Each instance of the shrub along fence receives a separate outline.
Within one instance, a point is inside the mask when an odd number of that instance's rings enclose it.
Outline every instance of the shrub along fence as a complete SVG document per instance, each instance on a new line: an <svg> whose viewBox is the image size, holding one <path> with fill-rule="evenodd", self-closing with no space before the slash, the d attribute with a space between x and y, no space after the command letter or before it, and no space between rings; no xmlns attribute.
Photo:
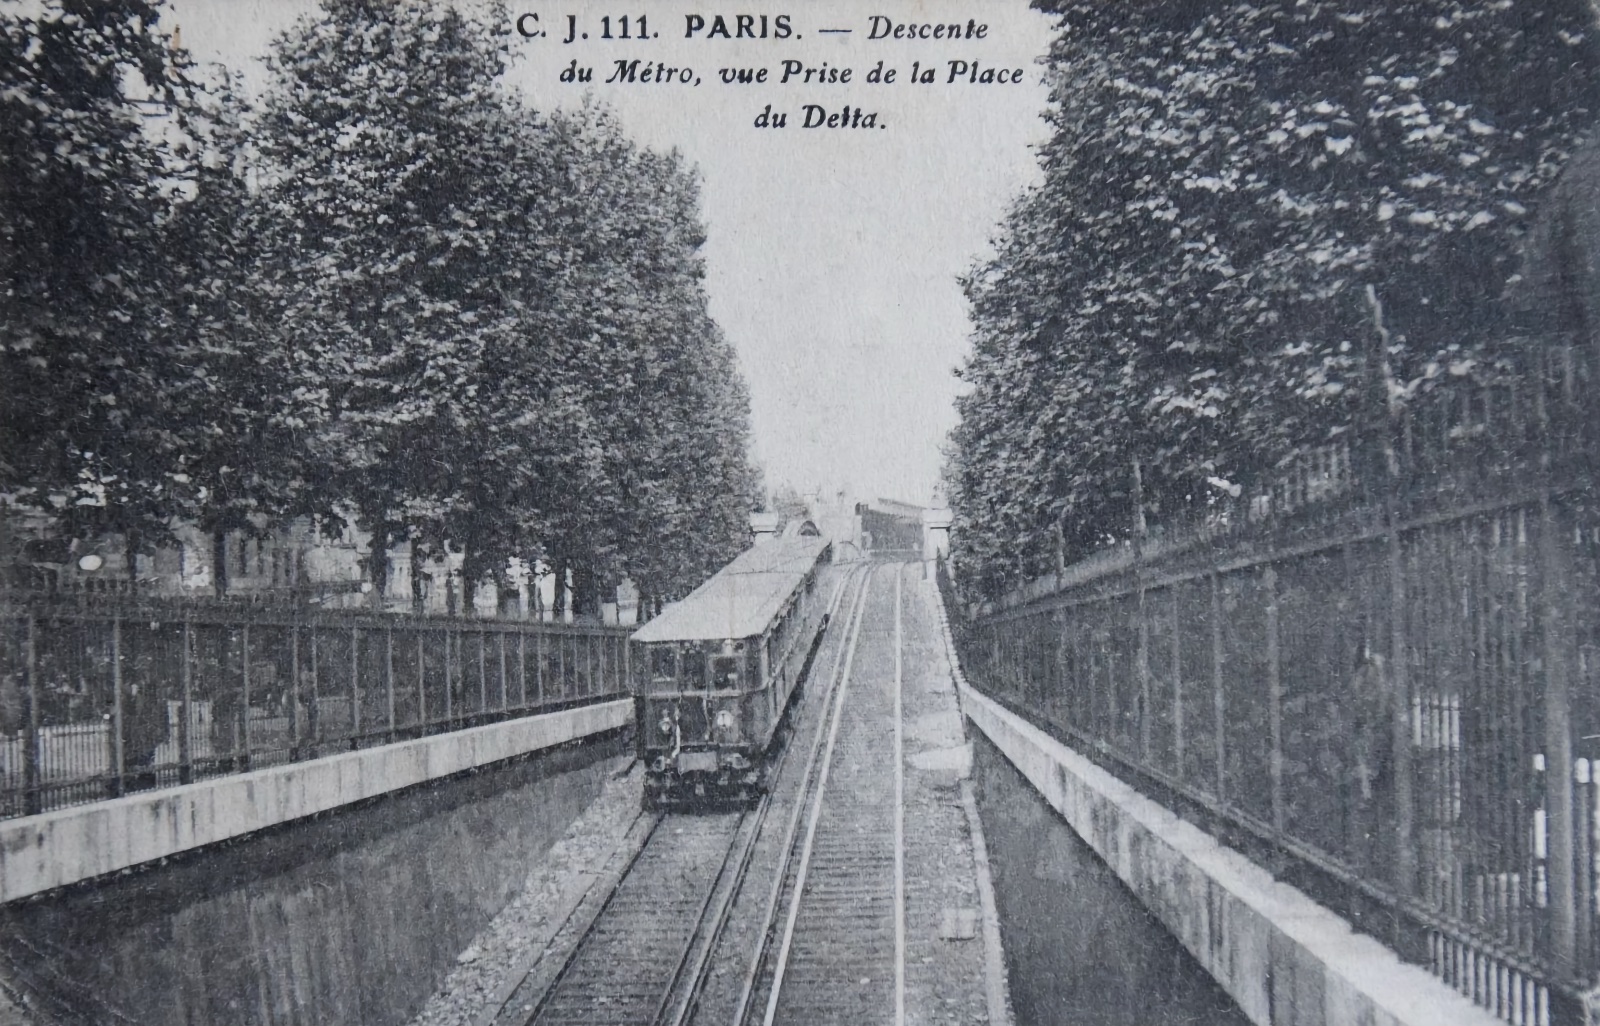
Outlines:
<svg viewBox="0 0 1600 1026"><path fill-rule="evenodd" d="M1352 440L1307 454L1262 489L1186 530L1149 535L957 617L960 650L969 678L1014 709L1241 848L1512 1022L1585 1022L1586 996L1600 979L1600 882L1595 841L1600 748L1600 360L1590 344L1529 342L1520 368L1489 378L1445 380L1398 407L1375 401L1371 420Z"/></svg>
<svg viewBox="0 0 1600 1026"><path fill-rule="evenodd" d="M619 697L627 693L630 628L395 616L359 611L173 602L101 596L0 595L0 817L22 815L126 793Z"/></svg>

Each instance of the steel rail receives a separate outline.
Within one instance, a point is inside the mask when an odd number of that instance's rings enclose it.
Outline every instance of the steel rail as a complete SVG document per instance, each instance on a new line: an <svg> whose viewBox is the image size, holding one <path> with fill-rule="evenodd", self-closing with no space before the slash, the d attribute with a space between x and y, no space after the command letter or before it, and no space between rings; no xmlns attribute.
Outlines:
<svg viewBox="0 0 1600 1026"><path fill-rule="evenodd" d="M793 943L827 788L827 783L842 721L844 706L866 606L866 595L870 590L871 576L862 590L856 618L837 689L822 762L818 772L789 907L779 945L766 1007L763 1017L763 1026L773 1026ZM786 865L780 880L788 874ZM806 804L802 801L797 803L797 808Z"/></svg>
<svg viewBox="0 0 1600 1026"><path fill-rule="evenodd" d="M800 786L780 850L781 856L761 919L762 927L743 981L733 1020L734 1026L745 1026L760 978L760 972L777 923L779 902L792 864L801 817L806 805L805 798L810 792L813 776L831 718L825 702L812 743ZM829 702L835 701L842 678L841 669L847 655L853 653L864 609L871 571L860 574L859 585L846 618L845 630L831 668Z"/></svg>
<svg viewBox="0 0 1600 1026"><path fill-rule="evenodd" d="M757 812L758 817L730 884L723 894L723 900L714 923L700 951L685 997L670 1020L661 1015L656 1016L656 1026L683 1026L690 1021L710 973L712 959L725 931L755 854L755 846L766 827L766 818L771 806L771 787L763 796ZM827 609L827 622L833 624L847 587L853 586L861 575L858 567L853 567L835 589ZM838 664L846 645L840 644L840 655L835 655L822 700L825 708L831 700L838 681ZM816 760L816 753L821 745L822 731L820 727L813 738L800 785L802 790ZM787 742L769 779L775 781L789 761L790 748ZM856 599L851 599L851 611L845 615L846 634L856 612ZM789 850L794 834L794 818L790 818L790 829L783 850ZM827 723L825 714L819 717L819 723ZM795 809L803 806L802 800L796 800ZM694 946L685 949L685 956Z"/></svg>

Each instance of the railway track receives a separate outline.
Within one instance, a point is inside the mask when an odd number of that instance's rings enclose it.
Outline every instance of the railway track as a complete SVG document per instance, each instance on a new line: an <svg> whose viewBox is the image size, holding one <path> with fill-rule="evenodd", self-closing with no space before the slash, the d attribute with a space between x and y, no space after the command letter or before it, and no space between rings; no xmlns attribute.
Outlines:
<svg viewBox="0 0 1600 1026"><path fill-rule="evenodd" d="M678 1026L691 1019L720 937L775 798L783 805L783 792L799 789L788 781L792 745L786 744L772 775L775 790L747 812L652 816L642 845L537 1000L510 1019L532 1026ZM853 643L864 605L865 581L854 569L832 597L829 616L837 612L845 594L852 594L846 625L847 640L840 647L825 683L824 706L831 702L841 681L840 664ZM814 769L825 734L819 727L807 748L806 774ZM501 1022L508 1011L504 1004L490 1014L492 1021Z"/></svg>
<svg viewBox="0 0 1600 1026"><path fill-rule="evenodd" d="M806 783L805 818L803 835L791 832L767 908L767 925L754 953L734 1020L736 1025L904 1023L904 950L903 793L901 711L901 576L895 573L892 681L852 682L853 638L827 724L828 736L816 771ZM892 744L885 744L884 722L893 722Z"/></svg>

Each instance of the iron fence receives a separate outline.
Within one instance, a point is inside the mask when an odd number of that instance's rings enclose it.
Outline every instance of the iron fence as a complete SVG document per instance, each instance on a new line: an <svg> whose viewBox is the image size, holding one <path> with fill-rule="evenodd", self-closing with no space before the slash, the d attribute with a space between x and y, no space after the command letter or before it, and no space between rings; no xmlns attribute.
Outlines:
<svg viewBox="0 0 1600 1026"><path fill-rule="evenodd" d="M1515 1023L1584 1022L1586 996L1600 979L1600 890L1595 835L1600 795L1600 451L1600 364L1592 348L1553 344L1530 347L1524 369L1489 380L1445 382L1367 434L1293 463L1267 489L1183 532L1099 557L953 620L964 668L976 685L1308 890L1487 1008Z"/></svg>
<svg viewBox="0 0 1600 1026"><path fill-rule="evenodd" d="M394 616L368 612L239 606L231 603L179 603L96 595L57 596L0 594L0 817L19 816L126 793L452 730L627 694L630 629L602 626Z"/></svg>

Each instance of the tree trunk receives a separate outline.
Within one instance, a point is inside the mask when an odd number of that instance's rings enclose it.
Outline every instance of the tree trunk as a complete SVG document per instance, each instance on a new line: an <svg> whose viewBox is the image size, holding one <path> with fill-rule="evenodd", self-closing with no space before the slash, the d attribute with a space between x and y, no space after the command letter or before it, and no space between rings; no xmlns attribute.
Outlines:
<svg viewBox="0 0 1600 1026"><path fill-rule="evenodd" d="M368 564L368 568L372 586L370 603L374 609L383 610L388 581L388 553L390 533L387 524L378 523L373 526Z"/></svg>
<svg viewBox="0 0 1600 1026"><path fill-rule="evenodd" d="M553 619L559 623L563 620L568 609L568 598L567 579L568 567L564 560L558 560L554 565L554 592L552 605Z"/></svg>
<svg viewBox="0 0 1600 1026"><path fill-rule="evenodd" d="M573 618L589 615L592 596L591 575L586 565L575 565L572 569L570 604L572 609Z"/></svg>
<svg viewBox="0 0 1600 1026"><path fill-rule="evenodd" d="M227 563L227 531L220 527L213 527L210 533L211 543L211 558L214 594L218 599L227 596L229 581Z"/></svg>
<svg viewBox="0 0 1600 1026"><path fill-rule="evenodd" d="M138 594L137 567L138 536L136 532L130 529L124 533L124 546L126 566L129 584L129 594Z"/></svg>
<svg viewBox="0 0 1600 1026"><path fill-rule="evenodd" d="M503 619L521 619L525 616L520 594L507 570L503 566L493 574L497 592L497 617Z"/></svg>
<svg viewBox="0 0 1600 1026"><path fill-rule="evenodd" d="M477 579L475 574L469 571L468 567L464 564L462 572L462 614L468 616L476 616L476 607L475 603L477 587Z"/></svg>
<svg viewBox="0 0 1600 1026"><path fill-rule="evenodd" d="M417 540L413 538L410 542L410 565L409 570L412 605L412 612L419 616L425 614L425 603L423 591L423 570L421 565L423 554Z"/></svg>

